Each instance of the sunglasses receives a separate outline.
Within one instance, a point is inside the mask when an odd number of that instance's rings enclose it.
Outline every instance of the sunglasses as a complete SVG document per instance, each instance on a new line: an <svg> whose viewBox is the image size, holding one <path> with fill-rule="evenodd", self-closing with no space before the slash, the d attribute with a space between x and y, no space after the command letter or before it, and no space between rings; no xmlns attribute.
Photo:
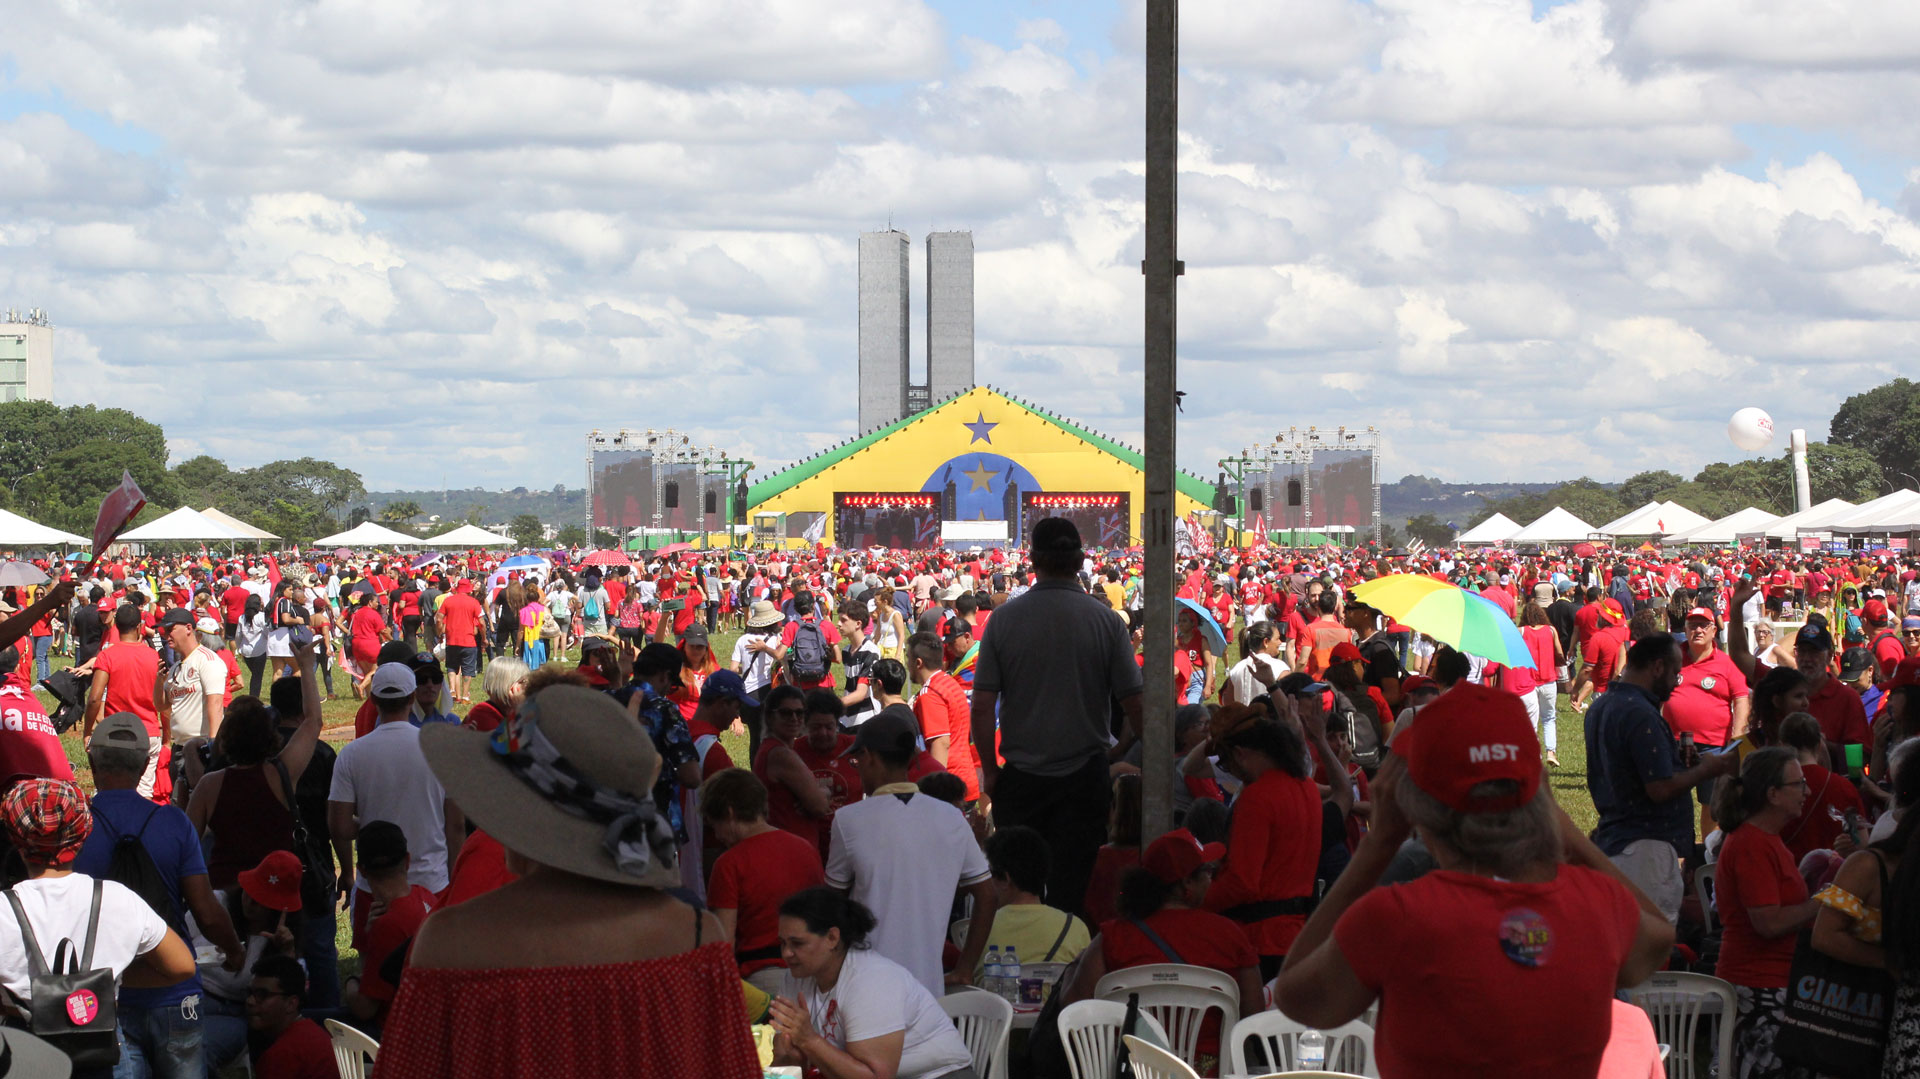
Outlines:
<svg viewBox="0 0 1920 1079"><path fill-rule="evenodd" d="M778 708L773 710L773 714L785 716L805 716L806 714L804 707L797 707L793 708Z"/></svg>

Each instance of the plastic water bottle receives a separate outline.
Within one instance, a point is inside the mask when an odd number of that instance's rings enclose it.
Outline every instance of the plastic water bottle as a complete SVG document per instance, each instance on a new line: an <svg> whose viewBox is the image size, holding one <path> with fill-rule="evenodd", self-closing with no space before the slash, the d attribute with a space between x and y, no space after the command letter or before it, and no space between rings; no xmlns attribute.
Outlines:
<svg viewBox="0 0 1920 1079"><path fill-rule="evenodd" d="M1316 1030L1307 1030L1301 1033L1296 1044L1296 1058L1295 1069L1305 1071L1316 1071L1325 1068L1326 1048L1326 1039L1324 1034Z"/></svg>
<svg viewBox="0 0 1920 1079"><path fill-rule="evenodd" d="M1004 979L1004 969L997 945L990 945L982 969L982 976L980 988L1004 997L1003 983Z"/></svg>
<svg viewBox="0 0 1920 1079"><path fill-rule="evenodd" d="M1014 948L1010 945L1006 950L1003 961L1003 977L999 994L1010 1003L1017 1006L1019 1002L1019 984L1021 977L1021 964Z"/></svg>

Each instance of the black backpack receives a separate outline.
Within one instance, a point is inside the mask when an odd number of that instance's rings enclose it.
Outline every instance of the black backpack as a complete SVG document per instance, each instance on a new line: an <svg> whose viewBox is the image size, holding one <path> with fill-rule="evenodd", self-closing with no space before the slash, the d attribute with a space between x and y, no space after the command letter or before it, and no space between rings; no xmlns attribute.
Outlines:
<svg viewBox="0 0 1920 1079"><path fill-rule="evenodd" d="M155 805L136 834L115 836L104 879L112 880L128 888L148 904L183 941L189 939L176 897L142 841L146 829L164 807ZM111 833L114 829L103 814L96 814L94 819Z"/></svg>
<svg viewBox="0 0 1920 1079"><path fill-rule="evenodd" d="M817 621L801 620L795 624L794 638L787 655L787 662L792 681L802 684L820 683L827 677L830 663L824 633Z"/></svg>
<svg viewBox="0 0 1920 1079"><path fill-rule="evenodd" d="M72 940L64 937L57 945L51 970L19 899L11 888L6 893L18 924L29 965L28 1030L71 1058L75 1068L106 1068L119 1062L115 973L110 967L92 968L103 890L102 881L94 880L84 947L76 949Z"/></svg>

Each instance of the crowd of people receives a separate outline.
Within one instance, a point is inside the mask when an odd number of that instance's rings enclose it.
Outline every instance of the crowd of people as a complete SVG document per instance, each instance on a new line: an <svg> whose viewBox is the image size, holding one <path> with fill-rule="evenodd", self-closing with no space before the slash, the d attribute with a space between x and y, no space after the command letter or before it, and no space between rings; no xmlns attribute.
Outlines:
<svg viewBox="0 0 1920 1079"><path fill-rule="evenodd" d="M1818 1036L1794 1021L1793 971L1820 962L1886 994L1873 1060L1888 1075L1920 1075L1920 858L1910 858L1920 781L1920 562L1900 552L1631 551L1586 558L1556 552L1225 549L1180 561L1172 701L1145 701L1142 556L1086 549L1070 521L1042 519L1020 550L694 552L642 561L564 550L543 557L155 556L43 565L50 582L0 596L0 774L17 920L0 913L0 978L36 1020L33 950L92 935L117 988L106 1048L65 1043L81 1075L213 1075L246 1059L262 1078L333 1074L324 1018L379 1038L378 1076L545 1074L760 1075L751 1025L770 1026L773 1060L828 1079L979 1079L938 999L988 977L994 953L1066 967L1014 1061L1015 1075L1062 1075L1054 1014L1117 969L1169 961L1214 968L1238 985L1244 1015L1270 1006L1322 1027L1373 1014L1380 1074L1600 1075L1640 1043L1614 998L1661 968L1712 972L1736 987L1735 1055L1720 1075L1822 1075ZM1475 592L1514 620L1525 654L1473 656L1364 603L1355 588L1395 573L1427 574ZM1581 744L1597 826L1583 831L1555 800L1563 733ZM1148 752L1172 753L1174 832L1142 836ZM351 739L322 738L325 701L356 699ZM58 733L73 726L84 740L92 797L78 785ZM1227 1032L1212 1024L1195 1050L1202 1074L1217 1073ZM360 973L341 980L335 912L345 915ZM1173 745L1149 747L1142 723L1171 714Z"/></svg>

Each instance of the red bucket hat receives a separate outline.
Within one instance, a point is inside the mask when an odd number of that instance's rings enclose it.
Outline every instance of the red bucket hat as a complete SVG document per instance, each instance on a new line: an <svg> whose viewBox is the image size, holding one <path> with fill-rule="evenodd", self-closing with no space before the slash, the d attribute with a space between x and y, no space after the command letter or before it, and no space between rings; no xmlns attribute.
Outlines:
<svg viewBox="0 0 1920 1079"><path fill-rule="evenodd" d="M239 872L237 879L244 893L263 906L275 910L291 913L302 908L301 885L302 867L296 854L287 850L276 850L268 854L256 868Z"/></svg>

